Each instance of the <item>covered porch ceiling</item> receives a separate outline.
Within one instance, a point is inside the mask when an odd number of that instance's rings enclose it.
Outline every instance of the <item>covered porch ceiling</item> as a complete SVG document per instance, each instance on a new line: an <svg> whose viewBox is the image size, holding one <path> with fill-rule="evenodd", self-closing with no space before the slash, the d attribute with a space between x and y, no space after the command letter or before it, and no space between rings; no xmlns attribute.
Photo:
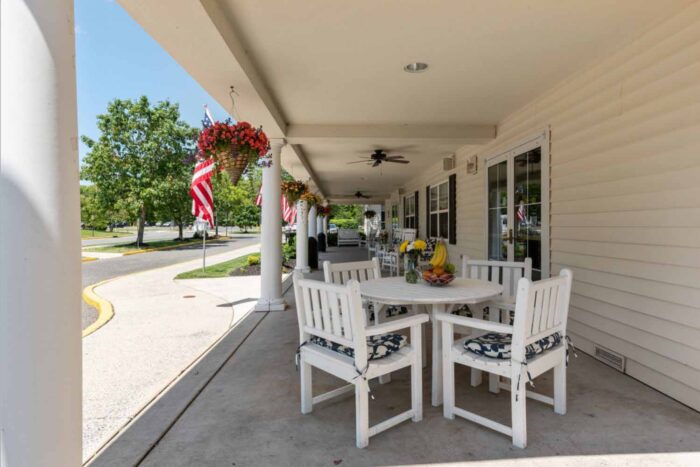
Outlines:
<svg viewBox="0 0 700 467"><path fill-rule="evenodd" d="M234 118L262 125L270 137L285 138L288 143L282 154L282 165L296 178L306 180L331 202L353 201L352 194L358 190L379 201L436 162L466 146L477 147L495 139L499 121L557 83L629 41L689 4L693 0L666 0L662 2L641 2L637 0L506 0L492 3L476 0L443 0L431 2L412 0L329 2L324 0L282 1L211 0L193 1L150 0L119 0L126 10L226 109L232 109L229 88L236 87ZM379 148L404 155L411 164L385 164L375 169L363 164L347 165ZM412 74L404 71L404 65L414 62L428 63L428 71Z"/></svg>

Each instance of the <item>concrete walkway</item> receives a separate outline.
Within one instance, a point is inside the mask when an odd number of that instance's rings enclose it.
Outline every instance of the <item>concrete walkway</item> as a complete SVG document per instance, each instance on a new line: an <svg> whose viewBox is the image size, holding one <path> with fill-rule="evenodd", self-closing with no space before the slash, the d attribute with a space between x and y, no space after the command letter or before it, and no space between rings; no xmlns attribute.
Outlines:
<svg viewBox="0 0 700 467"><path fill-rule="evenodd" d="M193 260L184 263L129 275L113 280L95 289L95 293L114 304L115 317L103 327L83 340L83 445L84 459L88 458L188 367L227 331L236 325L251 309L259 295L260 276L213 279L173 280L177 274L194 269L201 265L201 260ZM210 265L260 251L257 244L210 257L206 263Z"/></svg>

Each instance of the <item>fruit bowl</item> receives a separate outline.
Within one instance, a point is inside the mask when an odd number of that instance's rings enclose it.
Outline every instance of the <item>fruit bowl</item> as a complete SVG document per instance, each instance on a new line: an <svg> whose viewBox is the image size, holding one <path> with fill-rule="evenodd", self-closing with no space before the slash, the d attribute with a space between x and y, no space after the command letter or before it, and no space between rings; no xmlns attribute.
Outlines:
<svg viewBox="0 0 700 467"><path fill-rule="evenodd" d="M424 270L422 274L422 279L427 283L432 286L440 287L447 285L452 282L455 278L454 274L443 270L439 270L435 272L432 267L431 269Z"/></svg>

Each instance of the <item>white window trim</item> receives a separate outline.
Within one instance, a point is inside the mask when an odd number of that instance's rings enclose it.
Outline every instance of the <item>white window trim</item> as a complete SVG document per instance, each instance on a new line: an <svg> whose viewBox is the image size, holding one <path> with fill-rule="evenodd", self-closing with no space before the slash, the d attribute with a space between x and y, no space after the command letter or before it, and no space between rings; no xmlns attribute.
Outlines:
<svg viewBox="0 0 700 467"><path fill-rule="evenodd" d="M541 273L543 279L550 277L551 266L550 259L551 250L550 239L551 224L550 211L550 126L510 146L504 151L495 152L484 157L484 167L483 171L485 196L483 210L484 208L484 244L487 258L488 252L488 167L504 160L511 156L515 156L536 148L541 148L542 167L541 210L543 223L546 219L546 226L543 226L541 236ZM509 213L508 224L513 225L513 213ZM512 181L512 174L509 174L508 179Z"/></svg>
<svg viewBox="0 0 700 467"><path fill-rule="evenodd" d="M413 206L413 214L407 215L405 211L403 214L403 221L402 225L406 228L407 220L409 218L413 218L413 227L410 228L415 228L415 221L417 215L415 201L415 194L411 194L409 195L403 195L403 201L404 211L407 205L407 200L412 200Z"/></svg>
<svg viewBox="0 0 700 467"><path fill-rule="evenodd" d="M437 201L438 211L431 211L431 200L430 198L427 200L426 207L429 213L429 217L431 217L433 213L438 214L438 231L439 229L439 214L443 213L447 213L448 217L448 229L447 236L443 237L439 235L435 237L430 235L431 226L430 222L427 227L426 236L432 239L443 239L449 241L449 231L451 212L450 214L449 189L449 178L441 181L437 183L429 185L429 197L431 196L430 193L434 187L438 187L438 197ZM448 198L447 209L439 209L439 187L444 184L447 188Z"/></svg>

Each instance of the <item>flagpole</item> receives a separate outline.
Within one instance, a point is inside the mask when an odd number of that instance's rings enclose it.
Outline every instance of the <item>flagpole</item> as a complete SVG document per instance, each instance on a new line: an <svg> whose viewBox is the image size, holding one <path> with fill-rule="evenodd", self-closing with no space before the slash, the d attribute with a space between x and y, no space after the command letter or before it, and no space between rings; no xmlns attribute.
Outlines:
<svg viewBox="0 0 700 467"><path fill-rule="evenodd" d="M203 258L202 256L203 262L202 269L203 273L205 271L206 263L206 239L208 228L206 228L203 232ZM208 223L207 226L208 227Z"/></svg>

